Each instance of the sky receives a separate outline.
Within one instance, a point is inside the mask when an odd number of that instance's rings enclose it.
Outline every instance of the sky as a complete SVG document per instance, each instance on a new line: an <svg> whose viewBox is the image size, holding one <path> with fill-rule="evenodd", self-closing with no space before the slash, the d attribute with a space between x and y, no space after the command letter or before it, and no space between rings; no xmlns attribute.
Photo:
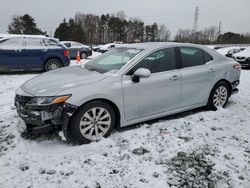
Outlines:
<svg viewBox="0 0 250 188"><path fill-rule="evenodd" d="M75 12L90 13L98 15L109 13L116 13L117 11L124 10L128 18L133 17L137 17L144 21L147 24L151 24L155 22L166 25L170 30L173 36L179 29L190 29L193 27L195 8L199 6L199 13L198 28L203 29L210 26L219 26L220 20L222 24L222 32L232 31L233 32L243 33L250 32L250 0L103 0L45 0L1 0L0 7L0 33L6 33L9 24L13 15L22 15L27 13L34 17L38 25L38 27L49 34L54 32L63 18L69 18L74 17Z"/></svg>

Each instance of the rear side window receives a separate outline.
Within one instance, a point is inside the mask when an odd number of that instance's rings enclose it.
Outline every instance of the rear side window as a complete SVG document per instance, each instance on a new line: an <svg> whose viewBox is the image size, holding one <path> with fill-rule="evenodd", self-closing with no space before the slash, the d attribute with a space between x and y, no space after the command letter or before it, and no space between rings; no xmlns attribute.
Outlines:
<svg viewBox="0 0 250 188"><path fill-rule="evenodd" d="M72 41L71 46L77 47L82 45L82 44L77 42L73 42Z"/></svg>
<svg viewBox="0 0 250 188"><path fill-rule="evenodd" d="M57 42L51 39L43 39L43 44L44 42L45 46L59 46L61 45Z"/></svg>
<svg viewBox="0 0 250 188"><path fill-rule="evenodd" d="M180 50L182 59L183 67L186 68L184 67L189 67L196 66L204 64L204 62L203 51L201 49L190 47L180 47Z"/></svg>
<svg viewBox="0 0 250 188"><path fill-rule="evenodd" d="M25 38L25 43L24 44L25 46L29 46L36 47L43 46L43 44L40 38Z"/></svg>

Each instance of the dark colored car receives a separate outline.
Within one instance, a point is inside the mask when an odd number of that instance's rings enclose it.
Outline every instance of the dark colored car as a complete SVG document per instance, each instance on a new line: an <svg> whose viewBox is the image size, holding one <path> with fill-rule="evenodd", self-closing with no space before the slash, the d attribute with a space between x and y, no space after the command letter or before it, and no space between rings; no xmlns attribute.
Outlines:
<svg viewBox="0 0 250 188"><path fill-rule="evenodd" d="M87 46L82 44L82 43L71 41L62 41L61 43L65 45L68 48L69 52L70 59L76 59L78 51L79 51L79 56L80 54L81 59L85 59L90 56L92 55L92 51L91 51L90 47Z"/></svg>
<svg viewBox="0 0 250 188"><path fill-rule="evenodd" d="M69 66L70 62L68 49L54 39L45 37L29 36L16 36L12 37L4 38L0 40L0 72L18 71L35 70L42 70L47 71L52 70L63 67Z"/></svg>

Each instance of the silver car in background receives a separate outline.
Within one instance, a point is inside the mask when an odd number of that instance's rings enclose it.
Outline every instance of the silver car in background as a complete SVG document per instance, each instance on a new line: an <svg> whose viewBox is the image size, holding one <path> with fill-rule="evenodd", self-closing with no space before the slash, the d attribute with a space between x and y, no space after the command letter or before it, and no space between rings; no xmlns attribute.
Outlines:
<svg viewBox="0 0 250 188"><path fill-rule="evenodd" d="M71 59L76 59L76 58L79 52L79 54L81 59L85 59L89 57L90 56L92 56L92 51L90 47L81 43L73 41L62 41L59 43L61 43L67 47L69 51L70 60Z"/></svg>
<svg viewBox="0 0 250 188"><path fill-rule="evenodd" d="M237 87L239 83L241 65L234 60L223 56L213 50L203 46L190 44L172 43L143 43L126 45L120 48L116 48L90 61L83 66L76 66L53 71L42 74L26 82L16 91L15 104L19 115L26 123L28 132L35 132L62 129L66 138L76 140L79 144L88 143L109 136L114 128L124 127L133 124L200 107L205 106L212 110L225 106L230 96L238 91Z"/></svg>

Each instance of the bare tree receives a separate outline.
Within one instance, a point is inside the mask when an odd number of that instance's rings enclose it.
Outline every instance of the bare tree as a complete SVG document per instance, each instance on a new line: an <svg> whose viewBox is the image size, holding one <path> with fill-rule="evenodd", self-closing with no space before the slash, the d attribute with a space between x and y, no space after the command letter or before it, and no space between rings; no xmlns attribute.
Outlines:
<svg viewBox="0 0 250 188"><path fill-rule="evenodd" d="M206 39L207 39L211 42L213 42L217 40L219 33L219 28L215 26L211 26L209 27L204 29L204 32L203 30Z"/></svg>
<svg viewBox="0 0 250 188"><path fill-rule="evenodd" d="M175 41L180 42L189 42L191 41L191 37L192 31L191 29L179 29L175 37Z"/></svg>
<svg viewBox="0 0 250 188"><path fill-rule="evenodd" d="M167 28L165 25L161 24L162 25L159 25L158 35L157 39L158 37L158 41L160 41L164 42L169 41L171 34L170 30L168 29Z"/></svg>

